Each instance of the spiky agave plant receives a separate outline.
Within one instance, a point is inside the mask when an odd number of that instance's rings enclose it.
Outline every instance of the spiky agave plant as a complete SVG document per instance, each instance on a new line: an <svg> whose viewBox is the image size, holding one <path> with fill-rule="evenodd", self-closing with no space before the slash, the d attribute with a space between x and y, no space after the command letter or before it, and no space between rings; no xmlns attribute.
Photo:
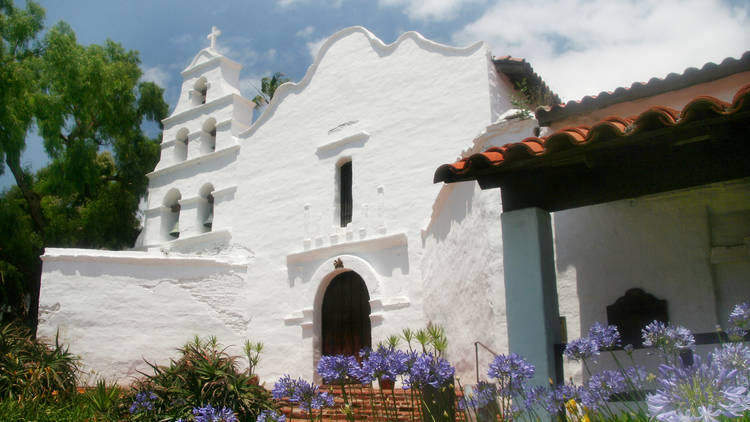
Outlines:
<svg viewBox="0 0 750 422"><path fill-rule="evenodd" d="M55 400L68 397L76 393L77 377L79 373L77 357L70 353L67 347L60 344L58 332L53 346L33 338L28 329L15 323L9 323L0 327L0 397L23 400Z"/></svg>
<svg viewBox="0 0 750 422"><path fill-rule="evenodd" d="M230 356L214 336L204 339L197 337L177 350L181 357L172 360L167 367L148 363L154 373L149 374L143 373L144 378L137 380L132 396L139 392L152 392L158 399L154 401L154 413L173 418L188 416L192 409L210 404L218 408L228 407L235 411L240 421L254 421L261 411L275 409L268 392L257 383L257 379L246 371L239 371L238 356Z"/></svg>

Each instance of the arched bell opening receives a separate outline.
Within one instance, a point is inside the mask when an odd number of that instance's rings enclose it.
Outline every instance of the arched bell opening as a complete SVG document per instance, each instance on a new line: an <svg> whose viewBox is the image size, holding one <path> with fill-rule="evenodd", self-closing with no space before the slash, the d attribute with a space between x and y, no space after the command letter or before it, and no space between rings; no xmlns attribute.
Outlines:
<svg viewBox="0 0 750 422"><path fill-rule="evenodd" d="M197 216L198 219L197 224L201 233L209 232L212 231L214 214L214 199L213 194L214 188L212 184L206 184L200 189L199 194L200 199Z"/></svg>
<svg viewBox="0 0 750 422"><path fill-rule="evenodd" d="M207 97L208 84L206 77L200 77L195 83L192 90L190 91L191 105L195 106L205 104Z"/></svg>
<svg viewBox="0 0 750 422"><path fill-rule="evenodd" d="M174 151L175 161L177 162L186 161L188 154L188 138L189 132L187 128L181 128L176 135L174 147Z"/></svg>
<svg viewBox="0 0 750 422"><path fill-rule="evenodd" d="M181 198L180 192L176 189L171 189L165 196L163 203L164 209L161 216L161 236L163 241L170 241L179 238L180 232L179 224L180 208L179 202Z"/></svg>
<svg viewBox="0 0 750 422"><path fill-rule="evenodd" d="M201 140L201 145L200 150L202 154L210 153L215 151L216 147L216 121L213 117L204 122L202 127Z"/></svg>

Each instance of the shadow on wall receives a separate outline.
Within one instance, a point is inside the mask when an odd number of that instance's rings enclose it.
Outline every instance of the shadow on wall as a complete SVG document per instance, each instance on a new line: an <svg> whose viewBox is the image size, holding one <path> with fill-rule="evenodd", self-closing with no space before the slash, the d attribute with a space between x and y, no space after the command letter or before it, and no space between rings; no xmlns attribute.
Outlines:
<svg viewBox="0 0 750 422"><path fill-rule="evenodd" d="M425 247L426 241L431 236L439 242L445 241L454 223L461 223L472 211L473 201L475 193L475 182L470 181L443 185L433 205L433 211L426 228L422 230L422 247Z"/></svg>
<svg viewBox="0 0 750 422"><path fill-rule="evenodd" d="M203 263L199 265L193 265L183 262L171 262L167 259L150 258L151 263L145 262L150 259L144 259L140 262L120 263L101 261L82 261L45 262L45 273L53 273L58 271L65 276L76 276L90 278L115 277L123 277L141 280L186 279L197 279L225 273L243 273L247 270L241 266L229 266L225 264L214 265Z"/></svg>
<svg viewBox="0 0 750 422"><path fill-rule="evenodd" d="M669 302L669 317L671 321L685 325L694 330L711 330L715 323L714 312L715 307L711 271L706 258L708 253L708 237L705 207L699 196L689 195L682 198L658 197L624 200L554 213L555 248L559 290L574 285L577 290L581 333L585 333L595 321L607 323L606 308L632 288L637 288ZM573 274L574 280L564 280L565 273ZM580 333L569 333L569 338L576 338Z"/></svg>

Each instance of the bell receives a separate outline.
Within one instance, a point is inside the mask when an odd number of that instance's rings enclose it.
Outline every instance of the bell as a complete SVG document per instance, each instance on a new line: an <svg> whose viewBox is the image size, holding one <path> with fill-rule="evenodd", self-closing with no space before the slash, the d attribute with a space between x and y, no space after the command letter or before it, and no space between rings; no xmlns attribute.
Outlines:
<svg viewBox="0 0 750 422"><path fill-rule="evenodd" d="M169 235L175 238L178 238L180 233L179 228L179 221L176 221L173 227L169 233Z"/></svg>
<svg viewBox="0 0 750 422"><path fill-rule="evenodd" d="M203 222L203 226L210 229L211 227L212 229L213 215L213 210L212 208L209 212L208 216L206 218Z"/></svg>

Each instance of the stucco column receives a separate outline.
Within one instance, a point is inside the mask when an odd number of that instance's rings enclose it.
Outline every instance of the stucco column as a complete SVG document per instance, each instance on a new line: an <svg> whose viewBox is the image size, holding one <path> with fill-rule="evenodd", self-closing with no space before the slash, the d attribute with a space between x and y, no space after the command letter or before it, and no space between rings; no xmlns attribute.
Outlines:
<svg viewBox="0 0 750 422"><path fill-rule="evenodd" d="M501 217L502 227L505 287L505 298L510 351L522 356L535 365L536 373L531 382L538 385L548 385L550 379L557 380L556 371L556 356L554 345L560 343L560 330L559 313L554 262L554 249L550 213L538 208L527 208L503 213Z"/></svg>

